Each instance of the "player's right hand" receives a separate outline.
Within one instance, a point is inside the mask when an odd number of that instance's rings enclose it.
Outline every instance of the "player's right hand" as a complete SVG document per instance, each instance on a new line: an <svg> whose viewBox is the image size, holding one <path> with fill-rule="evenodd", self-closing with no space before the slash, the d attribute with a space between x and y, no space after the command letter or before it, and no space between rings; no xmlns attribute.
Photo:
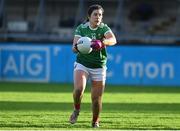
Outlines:
<svg viewBox="0 0 180 131"><path fill-rule="evenodd" d="M72 49L74 53L78 53L79 52L77 47L77 43L75 44L74 44Z"/></svg>

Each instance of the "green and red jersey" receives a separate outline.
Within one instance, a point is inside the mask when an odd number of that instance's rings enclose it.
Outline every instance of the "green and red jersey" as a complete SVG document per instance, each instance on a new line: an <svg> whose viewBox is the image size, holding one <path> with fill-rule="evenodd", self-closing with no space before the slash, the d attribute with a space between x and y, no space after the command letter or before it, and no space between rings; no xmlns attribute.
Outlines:
<svg viewBox="0 0 180 131"><path fill-rule="evenodd" d="M78 52L76 61L81 64L89 68L101 68L105 66L106 66L107 58L106 48L102 48L101 50L97 51L93 51L89 54L83 54L79 53ZM98 28L93 29L90 27L90 23L89 22L85 22L87 23L80 24L75 31L75 36L84 37L88 37L92 39L95 39L103 41L104 37L105 39L105 35L107 32L111 32L111 30L106 24L102 23L97 27Z"/></svg>

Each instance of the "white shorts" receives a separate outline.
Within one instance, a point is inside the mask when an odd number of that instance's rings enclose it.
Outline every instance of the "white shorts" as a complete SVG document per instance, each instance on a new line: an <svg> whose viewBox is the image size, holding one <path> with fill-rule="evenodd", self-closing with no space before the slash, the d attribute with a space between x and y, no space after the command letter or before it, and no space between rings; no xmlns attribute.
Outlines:
<svg viewBox="0 0 180 131"><path fill-rule="evenodd" d="M94 81L105 81L106 79L106 73L107 67L102 68L98 68L92 69L94 68L88 68L79 63L75 62L74 63L74 71L79 70L81 70L87 73L90 79Z"/></svg>

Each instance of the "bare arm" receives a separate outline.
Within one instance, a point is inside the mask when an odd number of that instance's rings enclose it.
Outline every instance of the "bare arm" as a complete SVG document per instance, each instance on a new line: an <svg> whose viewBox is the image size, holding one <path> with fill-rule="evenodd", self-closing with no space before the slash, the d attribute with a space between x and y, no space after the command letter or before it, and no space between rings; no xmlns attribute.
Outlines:
<svg viewBox="0 0 180 131"><path fill-rule="evenodd" d="M76 45L78 40L79 40L80 37L79 36L75 36L73 40L72 50L75 54L76 53L78 52L75 46Z"/></svg>
<svg viewBox="0 0 180 131"><path fill-rule="evenodd" d="M113 32L107 32L105 35L105 39L103 41L104 45L108 46L115 45L117 43L115 35L114 36Z"/></svg>

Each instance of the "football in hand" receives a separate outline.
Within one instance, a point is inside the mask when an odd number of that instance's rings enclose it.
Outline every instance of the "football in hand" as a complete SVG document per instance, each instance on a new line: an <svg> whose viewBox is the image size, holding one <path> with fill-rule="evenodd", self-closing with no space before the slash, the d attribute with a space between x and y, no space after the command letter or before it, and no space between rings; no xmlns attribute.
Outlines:
<svg viewBox="0 0 180 131"><path fill-rule="evenodd" d="M83 54L87 54L91 53L92 49L91 47L91 43L92 39L88 37L81 37L77 42L77 48L79 52Z"/></svg>

